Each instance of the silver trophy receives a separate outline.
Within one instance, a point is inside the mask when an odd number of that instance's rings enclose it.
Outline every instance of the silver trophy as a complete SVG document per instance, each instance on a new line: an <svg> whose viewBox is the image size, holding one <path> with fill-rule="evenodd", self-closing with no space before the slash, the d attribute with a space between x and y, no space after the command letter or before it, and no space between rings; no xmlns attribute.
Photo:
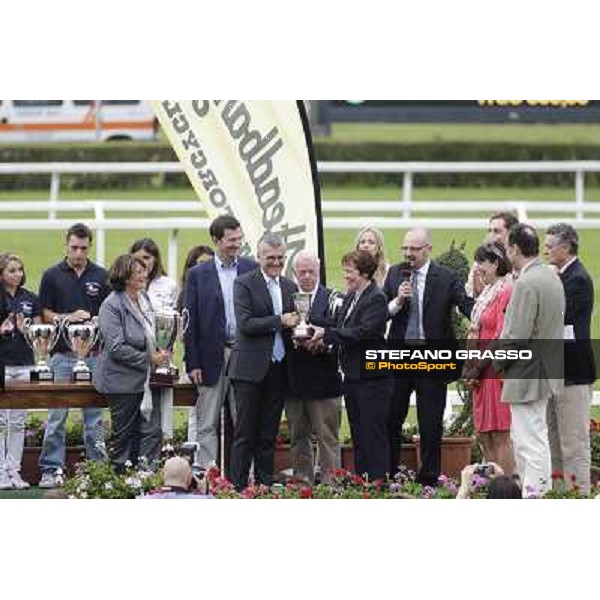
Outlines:
<svg viewBox="0 0 600 600"><path fill-rule="evenodd" d="M98 320L96 316L92 320L84 323L69 323L63 320L63 334L66 341L71 350L75 353L77 360L72 373L72 380L75 382L82 381L89 382L92 378L91 371L85 362L85 359L89 354L99 338Z"/></svg>
<svg viewBox="0 0 600 600"><path fill-rule="evenodd" d="M343 304L344 300L344 294L334 289L330 293L328 305L328 314L329 318L334 322L336 322L341 308Z"/></svg>
<svg viewBox="0 0 600 600"><path fill-rule="evenodd" d="M308 339L312 336L308 322L307 322L311 307L312 296L310 293L302 292L296 292L293 296L295 310L298 314L300 318L300 323L293 329L293 338L299 341Z"/></svg>
<svg viewBox="0 0 600 600"><path fill-rule="evenodd" d="M35 364L34 368L30 372L30 382L49 382L54 381L54 374L48 365L48 360L51 352L59 339L60 331L60 324L57 322L50 324L41 324L35 323L30 319L25 319L22 328L22 332L27 343L33 351Z"/></svg>
<svg viewBox="0 0 600 600"><path fill-rule="evenodd" d="M173 309L168 307L163 307L155 311L155 335L157 347L162 350L172 352L176 341L181 340L189 324L189 312L184 308L180 313ZM153 372L151 376L151 383L158 386L173 386L175 381L179 376L179 369L167 358L164 363L158 366Z"/></svg>

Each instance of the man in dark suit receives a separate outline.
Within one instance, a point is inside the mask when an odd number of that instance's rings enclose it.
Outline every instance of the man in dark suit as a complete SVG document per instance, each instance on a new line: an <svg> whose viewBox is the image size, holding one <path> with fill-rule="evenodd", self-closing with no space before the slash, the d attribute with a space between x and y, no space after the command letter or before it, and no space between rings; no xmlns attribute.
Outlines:
<svg viewBox="0 0 600 600"><path fill-rule="evenodd" d="M315 479L312 435L316 437L321 473L321 481L328 481L334 470L340 466L339 434L341 409L341 378L338 367L337 353L333 351L310 352L304 343L299 343L290 362L290 389L286 404L286 413L290 429L292 465L295 479L313 485ZM301 292L310 293L311 301L309 320L312 325L327 326L331 322L330 291L319 283L320 261L317 256L307 251L301 251L295 256L293 268L295 278Z"/></svg>
<svg viewBox="0 0 600 600"><path fill-rule="evenodd" d="M474 301L469 297L455 272L430 260L432 248L430 233L425 229L419 228L408 231L401 248L406 262L390 267L383 289L389 301L389 313L392 319L388 339L404 340L406 345L422 346L435 339L451 345L456 342L451 319L455 306L466 316L470 316ZM436 485L441 471L441 441L443 433L443 420L448 382L439 379L416 376L396 379L394 389L388 427L391 465L396 466L398 462L402 427L408 413L411 392L416 391L417 399L417 414L421 448L421 468L417 478L425 485Z"/></svg>
<svg viewBox="0 0 600 600"><path fill-rule="evenodd" d="M234 216L224 215L216 218L210 225L209 232L216 249L216 257L192 268L188 273L185 295L190 321L185 337L185 353L186 369L191 380L198 387L198 397L194 412L196 420L198 451L196 457L196 464L204 469L218 462L218 430L222 406L228 401L232 416L235 420L234 393L226 372L235 338L236 322L233 304L233 293L234 281L238 276L256 268L256 263L252 260L239 257L243 236L240 224Z"/></svg>
<svg viewBox="0 0 600 600"><path fill-rule="evenodd" d="M570 224L560 223L549 227L546 232L545 249L548 262L556 267L564 288L566 303L564 323L564 374L565 386L563 390L551 396L547 409L548 432L551 452L552 470L564 473L567 486L577 485L586 496L590 489L590 447L589 428L592 385L596 378L594 355L590 339L590 328L594 302L594 290L593 281L577 256L579 243L577 231Z"/></svg>
<svg viewBox="0 0 600 600"><path fill-rule="evenodd" d="M271 485L273 477L274 447L282 412L287 381L286 371L288 358L292 350L291 329L299 323L299 317L294 311L293 294L298 290L294 283L281 275L285 261L286 245L280 237L274 234L265 234L258 245L259 268L237 278L234 284L234 305L237 325L236 340L230 366L230 376L234 384L237 415L232 449L231 476L236 489L241 490L247 486L250 466L254 459L254 478L257 483Z"/></svg>

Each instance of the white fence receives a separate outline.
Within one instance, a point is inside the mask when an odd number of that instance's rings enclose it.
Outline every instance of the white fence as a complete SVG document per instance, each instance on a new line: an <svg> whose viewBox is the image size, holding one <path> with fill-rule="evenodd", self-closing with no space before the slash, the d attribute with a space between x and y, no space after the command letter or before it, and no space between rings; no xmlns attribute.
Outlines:
<svg viewBox="0 0 600 600"><path fill-rule="evenodd" d="M600 202L587 202L585 198L585 173L600 172L600 161L546 161L542 162L328 162L318 163L319 173L382 173L402 175L402 186L397 201L351 200L324 201L322 205L325 229L358 229L365 224L365 215L369 215L368 220L382 229L408 228L422 222L426 218L417 216L424 213L446 214L451 213L480 214L480 217L426 217L428 227L435 229L485 229L486 217L492 211L512 209L517 210L522 220L535 213L547 213L564 214L577 228L600 228L600 218L586 216L600 214ZM73 222L57 218L59 212L93 212L93 218L85 220L96 233L96 259L99 264L105 263L105 232L111 230L130 230L169 231L168 270L171 275L176 274L178 247L177 238L180 230L207 228L207 218L185 216L160 218L108 218L106 212L140 211L140 201L122 200L101 200L69 201L60 199L61 175L66 174L99 173L146 174L183 173L181 163L0 163L0 175L45 174L50 176L49 201L0 201L0 213L48 213L48 219L0 219L0 230L64 230ZM497 200L457 200L435 201L414 199L414 175L428 173L572 173L574 177L574 193L571 199L544 201L515 199ZM144 212L190 213L206 214L198 199L186 201L143 201ZM548 225L551 220L533 218L532 222L542 227Z"/></svg>
<svg viewBox="0 0 600 600"><path fill-rule="evenodd" d="M600 228L600 218L584 218L585 214L600 214L600 202L586 202L585 174L600 172L600 161L547 161L541 162L320 162L318 166L319 173L391 173L404 176L397 201L350 200L322 201L325 229L358 229L365 224L365 215L369 215L368 221L383 229L407 228L423 222L414 214L425 213L482 213L480 218L427 217L427 226L433 229L485 229L489 212L508 209L517 210L522 220L535 213L558 213L568 215L569 221L579 228ZM178 234L181 229L208 229L209 219L200 217L134 218L107 218L105 212L126 212L139 211L142 205L144 212L191 213L205 214L203 206L197 199L182 201L156 201L108 200L60 201L61 174L100 173L146 174L183 173L181 163L0 163L0 174L50 174L49 201L0 201L0 213L49 213L46 219L0 219L0 231L30 231L67 230L74 219L58 219L58 212L93 212L94 218L84 220L96 233L96 260L100 265L105 263L105 231L115 230L169 231L168 254L168 273L176 277L178 253ZM512 199L488 201L470 200L434 201L414 199L414 175L427 173L572 173L574 177L574 195L570 200L538 201ZM445 418L450 418L453 405L462 404L457 392L449 391ZM557 219L531 219L537 225L543 227ZM600 405L600 392L594 392L593 405ZM362 216L330 216L355 213Z"/></svg>

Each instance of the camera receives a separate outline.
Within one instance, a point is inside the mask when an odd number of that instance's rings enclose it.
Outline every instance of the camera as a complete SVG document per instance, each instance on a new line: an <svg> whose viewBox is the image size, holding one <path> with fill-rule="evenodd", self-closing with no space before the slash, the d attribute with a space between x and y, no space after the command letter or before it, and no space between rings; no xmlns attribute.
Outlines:
<svg viewBox="0 0 600 600"><path fill-rule="evenodd" d="M474 470L474 474L482 477L489 478L493 477L494 473L495 473L494 466L490 464L486 463L477 464Z"/></svg>
<svg viewBox="0 0 600 600"><path fill-rule="evenodd" d="M196 455L198 451L199 445L197 442L185 442L180 446L178 454L189 462L190 466L194 465L196 461Z"/></svg>

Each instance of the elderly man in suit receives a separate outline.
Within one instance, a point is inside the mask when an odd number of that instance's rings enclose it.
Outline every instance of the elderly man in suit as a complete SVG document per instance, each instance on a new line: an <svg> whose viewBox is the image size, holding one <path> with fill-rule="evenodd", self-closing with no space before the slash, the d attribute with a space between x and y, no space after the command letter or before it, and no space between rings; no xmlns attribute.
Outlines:
<svg viewBox="0 0 600 600"><path fill-rule="evenodd" d="M281 275L285 261L286 244L278 235L268 233L264 235L258 245L259 268L237 278L234 283L234 304L237 326L236 340L230 364L230 375L234 385L237 416L235 426L231 464L231 475L234 484L239 491L247 486L250 466L254 460L254 476L257 483L271 485L273 477L274 447L283 408L287 382L287 362L292 351L291 329L299 323L299 317L294 311L293 294L298 290L294 283Z"/></svg>
<svg viewBox="0 0 600 600"><path fill-rule="evenodd" d="M546 415L548 401L555 394L561 394L563 387L563 340L565 301L563 287L558 276L539 260L539 240L534 228L525 224L517 224L510 229L507 247L507 255L517 276L512 296L506 311L504 327L497 345L502 349L530 349L533 353L533 359L498 359L493 362L495 370L504 372L502 401L511 404L511 438L513 442L517 470L522 482L523 496L542 494L549 489L551 482L551 460Z"/></svg>
<svg viewBox="0 0 600 600"><path fill-rule="evenodd" d="M544 247L548 262L556 267L564 289L566 300L566 309L564 321L565 363L565 386L563 391L552 395L548 403L547 421L553 471L563 472L567 486L577 485L585 495L589 494L591 457L589 430L592 385L596 378L595 363L590 337L590 330L594 301L594 283L578 257L579 238L576 231L570 224L558 223L547 228Z"/></svg>
<svg viewBox="0 0 600 600"><path fill-rule="evenodd" d="M308 350L305 344L299 343L293 354L293 359L290 363L290 392L286 404L286 412L290 428L291 450L294 478L312 485L315 479L312 440L313 431L316 437L322 481L327 481L334 470L340 466L339 462L340 455L339 438L341 403L341 379L338 366L337 353L323 350L315 353ZM320 260L317 256L307 251L300 251L295 258L293 268L295 279L301 291L311 295L311 306L309 316L310 323L319 326L327 326L331 320L329 301L331 292L319 283Z"/></svg>
<svg viewBox="0 0 600 600"><path fill-rule="evenodd" d="M424 346L428 343L441 340L453 347L456 342L451 319L456 306L465 316L470 317L474 302L468 295L456 272L430 260L432 246L430 232L422 227L410 231L406 234L401 248L405 261L390 268L383 289L387 297L389 314L392 319L388 339L401 340L408 346ZM421 468L417 478L425 485L435 486L441 471L441 443L443 432L443 416L446 402L447 382L436 378L415 375L396 379L388 423L388 430L391 467L396 468L398 463L402 426L408 413L411 393L416 390L418 424L421 441Z"/></svg>
<svg viewBox="0 0 600 600"><path fill-rule="evenodd" d="M256 268L255 261L239 256L243 238L240 222L234 217L226 214L216 218L210 225L209 232L216 250L215 257L192 268L188 273L185 294L190 320L185 339L185 358L187 371L192 382L197 385L198 395L195 411L197 436L198 450L196 458L197 465L204 469L217 462L218 442L217 435L222 407L228 400L232 416L235 417L233 391L227 371L231 353L235 341L236 323L233 296L234 281L237 277Z"/></svg>

